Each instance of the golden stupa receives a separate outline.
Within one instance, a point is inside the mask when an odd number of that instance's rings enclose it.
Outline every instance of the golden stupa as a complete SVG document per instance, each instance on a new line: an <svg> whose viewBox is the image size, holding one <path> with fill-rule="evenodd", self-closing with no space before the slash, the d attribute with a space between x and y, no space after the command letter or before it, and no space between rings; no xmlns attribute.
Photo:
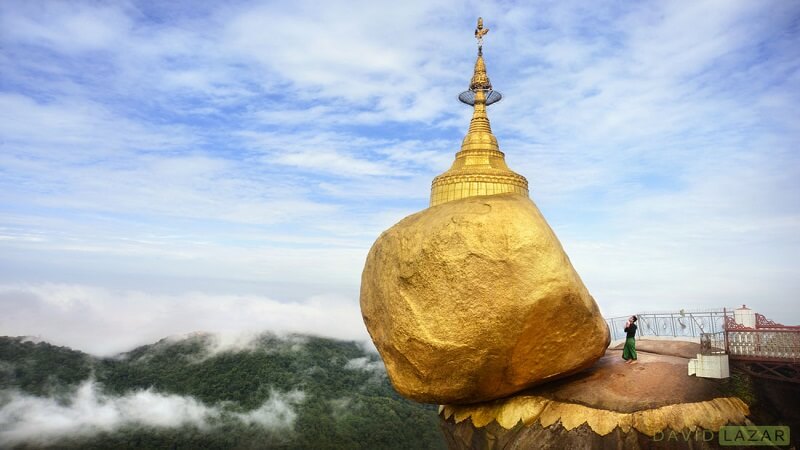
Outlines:
<svg viewBox="0 0 800 450"><path fill-rule="evenodd" d="M469 90L459 96L460 101L475 106L469 129L451 169L433 179L430 207L406 218L381 234L370 250L362 276L360 302L364 322L386 366L388 376L399 394L421 402L447 404L466 404L501 398L526 388L582 370L601 358L609 342L609 332L596 304L572 266L559 241L529 196L527 180L509 169L488 121L486 106L499 100L502 96L491 87L482 52L482 38L487 32L480 19L475 34L478 39L478 55Z"/></svg>
<svg viewBox="0 0 800 450"><path fill-rule="evenodd" d="M462 102L474 105L474 111L467 134L463 140L461 147L451 168L435 178L432 183L430 206L434 206L442 203L467 197L508 193L515 193L528 196L528 182L524 177L510 170L506 164L504 154L500 151L496 137L492 133L490 123L486 112L487 100L492 103L500 100L501 95L493 89L487 73L482 53L482 38L488 31L480 21L475 33L479 40L479 48L473 76L468 90L458 96Z"/></svg>

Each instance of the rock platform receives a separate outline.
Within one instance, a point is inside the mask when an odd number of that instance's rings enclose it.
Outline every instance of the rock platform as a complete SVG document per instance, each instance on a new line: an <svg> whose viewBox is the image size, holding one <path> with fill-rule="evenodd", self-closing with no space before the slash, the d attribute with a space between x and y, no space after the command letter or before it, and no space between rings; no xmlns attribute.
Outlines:
<svg viewBox="0 0 800 450"><path fill-rule="evenodd" d="M725 393L719 381L687 376L686 371L688 359L677 354L689 355L698 344L676 342L642 341L637 344L639 363L628 365L622 360L620 350L611 349L592 367L569 377L529 389L499 400L477 404L440 407L441 426L450 449L595 448L718 448L717 432L722 425L748 424L749 407L741 400Z"/></svg>

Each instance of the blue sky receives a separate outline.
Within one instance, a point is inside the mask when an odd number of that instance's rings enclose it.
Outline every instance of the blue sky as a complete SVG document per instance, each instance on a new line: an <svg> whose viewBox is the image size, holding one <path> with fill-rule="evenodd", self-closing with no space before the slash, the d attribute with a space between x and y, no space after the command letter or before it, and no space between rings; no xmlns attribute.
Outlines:
<svg viewBox="0 0 800 450"><path fill-rule="evenodd" d="M635 312L748 305L776 320L800 325L797 296L800 291L800 121L800 4L794 1L723 1L683 2L116 2L7 1L0 3L0 334L36 336L98 353L114 352L168 335L199 330L229 332L275 329L358 339L367 337L357 308L360 274L368 248L383 229L427 206L431 178L447 169L467 128L470 110L455 99L468 84L475 55L474 22L480 14L491 31L484 41L490 79L506 98L488 110L493 128L511 168L529 178L532 197L550 223L606 316Z"/></svg>

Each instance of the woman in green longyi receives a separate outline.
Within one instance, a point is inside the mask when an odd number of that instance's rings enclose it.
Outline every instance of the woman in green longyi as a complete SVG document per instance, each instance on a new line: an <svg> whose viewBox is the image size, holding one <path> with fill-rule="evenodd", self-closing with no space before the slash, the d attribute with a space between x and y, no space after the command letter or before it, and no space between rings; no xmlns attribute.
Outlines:
<svg viewBox="0 0 800 450"><path fill-rule="evenodd" d="M637 361L637 355L635 347L635 334L638 326L634 323L638 320L635 315L629 318L625 325L624 331L626 332L626 340L623 349L622 358L629 364L635 364Z"/></svg>

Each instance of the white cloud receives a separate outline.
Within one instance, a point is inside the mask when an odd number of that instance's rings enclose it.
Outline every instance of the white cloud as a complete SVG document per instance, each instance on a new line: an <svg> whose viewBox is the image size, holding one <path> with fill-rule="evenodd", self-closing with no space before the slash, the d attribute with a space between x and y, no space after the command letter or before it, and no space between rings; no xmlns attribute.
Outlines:
<svg viewBox="0 0 800 450"><path fill-rule="evenodd" d="M452 31L430 24L438 13L451 10L448 4L420 2L398 4L383 2L367 2L349 3L346 8L336 3L306 5L302 3L294 5L277 4L246 9L230 17L223 33L223 44L229 51L255 61L274 75L287 82L297 91L314 92L315 97L334 98L341 104L363 104L377 97L383 119L423 120L433 118L447 107L441 103L426 101L442 74L454 75L447 70L443 59L426 58L434 48L433 43L439 48L453 44Z"/></svg>
<svg viewBox="0 0 800 450"><path fill-rule="evenodd" d="M4 31L4 38L34 44L50 46L69 53L100 50L110 50L116 47L133 26L132 20L122 9L106 6L77 3L69 6L61 3L43 4L24 3L13 5L7 4L0 11L0 23Z"/></svg>
<svg viewBox="0 0 800 450"><path fill-rule="evenodd" d="M158 127L122 117L114 113L102 104L86 99L70 99L59 101L41 102L25 95L0 92L0 133L3 137L4 153L3 162L9 162L11 154L20 159L45 158L66 165L70 163L85 163L110 160L111 168L133 156L134 151L168 151L196 144L198 140L183 127L172 125Z"/></svg>
<svg viewBox="0 0 800 450"><path fill-rule="evenodd" d="M141 426L159 428L171 428L188 425L206 430L224 417L231 417L242 422L276 430L291 428L296 417L294 407L304 400L304 392L296 390L284 393L273 391L268 399L258 408L242 413L227 412L222 406L207 406L191 397L158 393L151 390L136 391L122 396L106 395L95 382L88 380L79 386L73 394L65 399L38 397L11 391L0 392L0 445L16 445L21 443L48 444L56 443L59 438L88 436L101 432L111 432L123 426Z"/></svg>
<svg viewBox="0 0 800 450"><path fill-rule="evenodd" d="M283 394L273 391L269 399L262 404L259 408L243 413L235 413L233 416L246 423L258 425L272 429L279 428L289 428L293 425L296 415L293 406L302 402L305 398L305 394L301 391L296 390Z"/></svg>
<svg viewBox="0 0 800 450"><path fill-rule="evenodd" d="M155 349L162 345L168 346L189 339L200 339L205 346L205 350L201 356L202 360L213 357L221 353L236 352L246 352L261 351L269 353L278 352L295 352L302 351L308 342L308 336L304 335L271 332L262 333L243 331L220 333L198 332L180 335L175 335L164 338L155 344ZM150 353L146 353L141 358L148 358ZM264 344L266 339L270 344Z"/></svg>
<svg viewBox="0 0 800 450"><path fill-rule="evenodd" d="M360 370L372 372L385 373L385 367L382 361L378 360L373 360L368 357L360 357L348 360L345 366L346 369L355 370Z"/></svg>
<svg viewBox="0 0 800 450"><path fill-rule="evenodd" d="M198 292L175 294L162 294L143 291L111 290L88 286L55 284L0 286L0 327L5 335L32 335L49 342L101 355L111 355L140 345L154 342L168 335L192 333L197 331L222 334L221 341L211 347L217 351L233 348L237 345L245 345L251 336L266 331L289 333L296 332L353 340L366 340L367 335L356 301L329 295L320 295L297 301L281 302L262 295L217 295Z"/></svg>

